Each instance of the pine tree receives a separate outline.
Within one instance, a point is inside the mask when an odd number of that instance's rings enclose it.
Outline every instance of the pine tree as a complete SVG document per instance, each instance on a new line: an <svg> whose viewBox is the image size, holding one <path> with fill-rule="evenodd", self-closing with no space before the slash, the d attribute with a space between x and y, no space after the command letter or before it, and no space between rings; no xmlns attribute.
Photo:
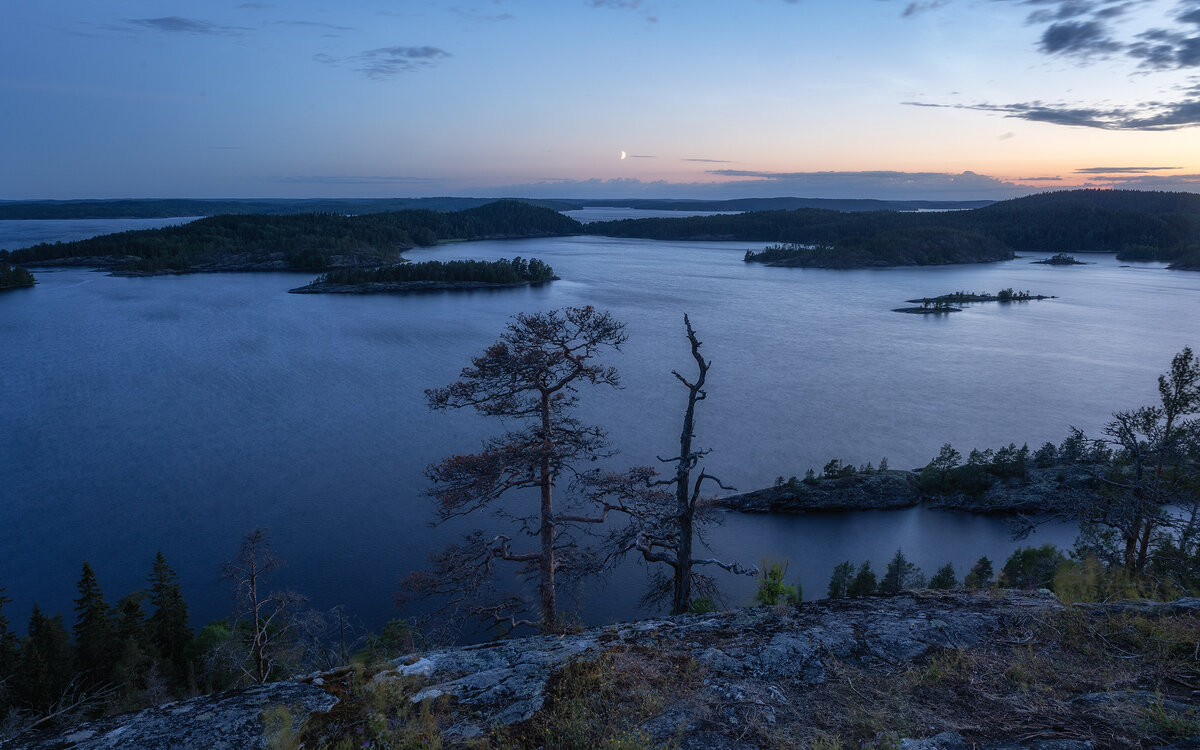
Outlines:
<svg viewBox="0 0 1200 750"><path fill-rule="evenodd" d="M145 685L145 678L153 664L148 636L147 619L142 603L146 596L145 591L136 591L124 597L117 603L115 621L115 636L117 647L117 653L113 676L114 681L122 685L127 693L133 694L141 690Z"/></svg>
<svg viewBox="0 0 1200 750"><path fill-rule="evenodd" d="M105 601L94 572L85 560L78 585L80 597L75 600L76 621L73 628L76 644L76 669L87 683L94 684L106 681L110 676L116 656L117 647L110 607Z"/></svg>
<svg viewBox="0 0 1200 750"><path fill-rule="evenodd" d="M907 560L900 548L888 565L886 572L879 585L879 593L888 596L895 595L906 589L923 587L924 583L924 578L919 568Z"/></svg>
<svg viewBox="0 0 1200 750"><path fill-rule="evenodd" d="M168 565L160 550L156 556L149 579L150 587L149 599L155 610L149 619L149 640L160 658L173 668L176 678L181 680L187 675L187 663L185 651L192 638L192 633L188 623L188 607L182 595L177 575Z"/></svg>
<svg viewBox="0 0 1200 750"><path fill-rule="evenodd" d="M955 588L957 582L957 578L952 563L948 562L938 570L929 582L929 588L947 590Z"/></svg>
<svg viewBox="0 0 1200 750"><path fill-rule="evenodd" d="M10 631L8 621L3 612L3 606L12 600L4 595L5 588L0 587L0 716L4 716L11 705L11 697L13 693L15 678L15 674L19 664L20 650L20 643L15 634Z"/></svg>
<svg viewBox="0 0 1200 750"><path fill-rule="evenodd" d="M827 593L828 598L833 599L845 598L848 594L849 586L851 585L854 573L854 568L852 563L847 560L835 566L828 588Z"/></svg>
<svg viewBox="0 0 1200 750"><path fill-rule="evenodd" d="M985 588L989 586L991 582L993 574L993 565L989 558L985 556L979 559L974 565L971 571L964 577L964 584L966 588L971 589Z"/></svg>
<svg viewBox="0 0 1200 750"><path fill-rule="evenodd" d="M870 562L866 561L859 568L854 578L851 582L847 590L848 597L855 597L870 596L876 594L877 584L876 574L871 569Z"/></svg>
<svg viewBox="0 0 1200 750"><path fill-rule="evenodd" d="M18 703L38 711L45 711L61 698L74 673L69 635L61 620L61 616L49 617L35 604L32 612L27 635L21 649L21 660L17 672L16 691Z"/></svg>

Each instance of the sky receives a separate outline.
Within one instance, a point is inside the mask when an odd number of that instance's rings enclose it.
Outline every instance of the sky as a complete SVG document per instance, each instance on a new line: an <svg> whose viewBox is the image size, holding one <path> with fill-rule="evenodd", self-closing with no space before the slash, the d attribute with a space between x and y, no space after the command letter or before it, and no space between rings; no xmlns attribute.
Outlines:
<svg viewBox="0 0 1200 750"><path fill-rule="evenodd" d="M454 0L289 0L250 2L211 0L4 0L0 5L0 199L466 196L704 198L785 196L838 198L989 199L1082 186L1200 191L1200 0Z"/></svg>

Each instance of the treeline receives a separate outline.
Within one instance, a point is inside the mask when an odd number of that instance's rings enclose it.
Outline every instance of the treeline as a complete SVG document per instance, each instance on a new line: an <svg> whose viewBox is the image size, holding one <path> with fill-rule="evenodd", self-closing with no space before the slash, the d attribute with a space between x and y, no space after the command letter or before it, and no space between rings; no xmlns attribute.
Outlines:
<svg viewBox="0 0 1200 750"><path fill-rule="evenodd" d="M1006 201L971 210L917 213L884 211L853 213L813 209L753 212L734 215L665 219L639 219L587 224L587 233L615 236L681 240L745 240L781 244L745 260L779 264L838 268L880 265L920 265L1009 259L1017 251L1060 252L1115 252L1123 260L1200 260L1200 195L1136 191L1080 190L1044 194Z"/></svg>
<svg viewBox="0 0 1200 750"><path fill-rule="evenodd" d="M325 613L305 609L306 599L292 591L271 588L268 581L283 563L270 549L265 531L257 530L245 536L238 557L224 565L222 575L235 595L231 616L213 621L196 632L189 623L189 610L177 576L160 551L154 559L145 589L131 592L110 605L90 564L83 562L72 624L68 627L62 615L45 613L35 603L24 638L15 635L2 609L11 600L0 593L0 743L33 727L66 726L97 716L158 705L181 698L289 677L309 671L334 668L356 659L368 661L392 658L413 649L413 634L403 620L389 621L378 635L366 632L339 607Z"/></svg>
<svg viewBox="0 0 1200 750"><path fill-rule="evenodd" d="M1148 591L1118 573L1106 571L1096 556L1088 551L1065 554L1052 544L1022 547L1011 553L998 573L988 556L981 556L960 580L952 563L948 562L927 579L922 569L908 560L901 549L897 550L880 577L872 568L869 560L856 566L849 559L835 566L826 593L828 599L851 598L869 596L894 596L906 590L926 588L936 590L983 590L997 588L1032 589L1045 588L1055 592L1065 602L1098 601L1114 596L1144 596Z"/></svg>
<svg viewBox="0 0 1200 750"><path fill-rule="evenodd" d="M553 268L536 258L527 260L517 257L511 260L482 261L468 260L414 262L368 269L341 269L328 272L317 278L313 284L344 284L399 283L425 281L448 282L476 282L494 284L508 284L545 281L554 278Z"/></svg>
<svg viewBox="0 0 1200 750"><path fill-rule="evenodd" d="M27 269L17 266L10 265L9 263L0 261L0 290L34 286L35 280L33 276Z"/></svg>
<svg viewBox="0 0 1200 750"><path fill-rule="evenodd" d="M410 210L353 216L325 213L293 215L225 215L208 217L183 225L113 234L67 243L42 244L2 254L0 258L18 262L49 261L78 257L112 259L121 269L138 271L187 270L201 264L232 262L247 264L280 261L288 268L300 270L322 270L332 265L375 266L395 260L401 250L451 240L568 235L581 231L581 225L557 211L507 199L461 211Z"/></svg>
<svg viewBox="0 0 1200 750"><path fill-rule="evenodd" d="M437 211L458 211L493 203L496 198L429 197L425 198L338 199L138 199L39 201L0 201L0 220L25 220L108 219L195 217L228 214L266 214L275 215L315 213L362 214L418 209ZM545 199L521 199L525 203L561 211L582 208L580 202Z"/></svg>

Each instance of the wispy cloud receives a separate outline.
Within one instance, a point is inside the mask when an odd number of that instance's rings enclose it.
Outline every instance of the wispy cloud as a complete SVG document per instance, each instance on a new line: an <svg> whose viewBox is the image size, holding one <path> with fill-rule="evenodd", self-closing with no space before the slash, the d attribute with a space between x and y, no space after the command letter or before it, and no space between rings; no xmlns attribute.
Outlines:
<svg viewBox="0 0 1200 750"><path fill-rule="evenodd" d="M1186 99L1174 102L1149 102L1123 107L1093 107L1036 101L1020 103L1002 104L981 103L975 104L939 104L923 102L902 102L910 106L937 107L993 112L1009 117L1066 126L1084 127L1108 130L1131 130L1154 131L1173 130L1200 125L1200 85L1189 91Z"/></svg>
<svg viewBox="0 0 1200 750"><path fill-rule="evenodd" d="M302 28L307 28L338 32L346 32L357 31L357 28L325 23L301 20L277 20L265 22L267 26L286 26Z"/></svg>
<svg viewBox="0 0 1200 750"><path fill-rule="evenodd" d="M168 33L177 33L201 35L236 35L249 30L244 28L222 25L205 20L172 16L167 17L136 19L126 19L127 26L140 30Z"/></svg>
<svg viewBox="0 0 1200 750"><path fill-rule="evenodd" d="M314 56L315 60L326 64L349 67L374 80L385 80L400 74L421 71L435 66L443 59L451 57L451 53L437 47L427 46L416 47L402 46L395 46L364 51L360 54L347 57L338 57L322 54Z"/></svg>
<svg viewBox="0 0 1200 750"><path fill-rule="evenodd" d="M719 159L701 158L684 158L680 161L690 162L709 163L730 163L730 160Z"/></svg>
<svg viewBox="0 0 1200 750"><path fill-rule="evenodd" d="M594 8L601 8L615 10L632 11L644 15L646 21L650 23L656 23L658 19L654 11L640 0L585 0L585 5Z"/></svg>
<svg viewBox="0 0 1200 750"><path fill-rule="evenodd" d="M1158 166L1151 166L1149 167L1092 167L1075 169L1074 172L1078 174L1138 174L1147 172L1162 171L1177 171L1182 167Z"/></svg>
<svg viewBox="0 0 1200 750"><path fill-rule="evenodd" d="M1019 183L1040 182L1059 182L1063 181L1063 178L1058 176L1040 176L1036 177L1024 177L1016 178L1015 181Z"/></svg>
<svg viewBox="0 0 1200 750"><path fill-rule="evenodd" d="M488 24L507 21L515 19L515 16L506 12L497 14L487 13L476 8L468 8L452 7L450 10L462 20L472 24Z"/></svg>
<svg viewBox="0 0 1200 750"><path fill-rule="evenodd" d="M373 186L437 184L441 182L440 178L419 177L399 175L292 175L266 178L270 181L291 184L312 184L338 186Z"/></svg>

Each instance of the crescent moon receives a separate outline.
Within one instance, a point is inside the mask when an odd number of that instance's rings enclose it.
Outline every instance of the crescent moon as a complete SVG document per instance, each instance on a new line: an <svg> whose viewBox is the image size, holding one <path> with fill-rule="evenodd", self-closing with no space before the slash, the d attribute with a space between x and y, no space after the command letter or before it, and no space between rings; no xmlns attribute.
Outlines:
<svg viewBox="0 0 1200 750"><path fill-rule="evenodd" d="M627 157L626 151L622 150L620 152L620 156L619 158L624 161Z"/></svg>

